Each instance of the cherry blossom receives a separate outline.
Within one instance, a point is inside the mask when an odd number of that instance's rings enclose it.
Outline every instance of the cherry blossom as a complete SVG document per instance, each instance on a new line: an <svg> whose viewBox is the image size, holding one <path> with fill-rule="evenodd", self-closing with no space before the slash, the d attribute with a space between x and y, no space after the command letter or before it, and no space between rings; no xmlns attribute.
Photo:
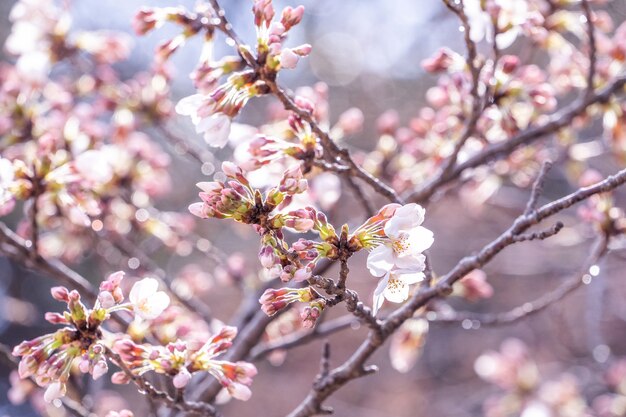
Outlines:
<svg viewBox="0 0 626 417"><path fill-rule="evenodd" d="M424 222L425 210L417 204L412 203L398 208L384 226L384 231L387 238L383 243L373 249L368 256L367 266L373 276L382 276L396 267L404 270L422 271L425 257L421 254L435 242L432 232L420 225Z"/></svg>
<svg viewBox="0 0 626 417"><path fill-rule="evenodd" d="M425 278L424 273L411 270L395 270L386 273L380 281L374 291L373 302L373 314L376 315L378 311L384 303L385 299L394 303L401 303L408 299L410 290L410 285L420 282Z"/></svg>
<svg viewBox="0 0 626 417"><path fill-rule="evenodd" d="M198 94L194 94L180 100L176 106L176 112L185 116L190 116L198 134L202 134L207 144L211 146L221 148L225 146L228 142L231 124L231 118L222 113L211 113L215 103L211 97Z"/></svg>
<svg viewBox="0 0 626 417"><path fill-rule="evenodd" d="M133 285L133 286L129 294L129 300L136 314L140 317L146 320L152 320L159 316L168 306L170 302L169 296L164 291L158 291L159 282L153 278L144 278Z"/></svg>

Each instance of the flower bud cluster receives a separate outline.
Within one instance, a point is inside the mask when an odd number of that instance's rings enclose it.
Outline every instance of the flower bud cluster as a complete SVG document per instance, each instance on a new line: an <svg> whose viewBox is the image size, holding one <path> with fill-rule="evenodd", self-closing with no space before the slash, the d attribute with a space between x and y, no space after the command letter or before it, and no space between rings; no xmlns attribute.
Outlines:
<svg viewBox="0 0 626 417"><path fill-rule="evenodd" d="M228 141L232 122L250 98L268 93L270 89L265 80L275 78L278 71L284 68L295 68L300 57L308 56L312 46L305 44L291 48L282 47L288 32L302 20L304 10L303 6L287 7L282 11L280 21L273 21L275 13L271 0L255 0L253 7L254 18L257 35L256 57L248 45L236 44L239 56L227 56L217 60L213 58L211 45L216 27L220 27L223 18L206 4L199 4L192 13L181 7L175 8L144 8L137 13L133 23L136 33L143 35L169 21L182 27L182 33L160 44L157 50L157 62L163 63L191 37L203 30L205 46L201 59L192 77L198 93L185 98L178 103L176 110L180 115L190 116L198 134L202 134L209 145L222 148ZM221 85L219 79L228 77Z"/></svg>
<svg viewBox="0 0 626 417"><path fill-rule="evenodd" d="M224 326L218 333L209 338L207 343L176 341L163 346L139 345L128 339L122 339L116 342L113 349L118 353L134 374L141 375L150 371L171 376L175 387L181 389L188 384L193 374L197 372L208 372L217 379L227 390L232 397L245 401L250 398L251 393L249 386L257 372L255 366L246 362L232 362L215 359L230 347L237 331L234 327ZM129 383L129 376L122 372L113 375L113 381L117 383Z"/></svg>
<svg viewBox="0 0 626 417"><path fill-rule="evenodd" d="M312 301L305 307L301 313L300 317L302 320L303 327L308 328L313 328L320 317L322 312L326 306L326 301L320 298Z"/></svg>
<svg viewBox="0 0 626 417"><path fill-rule="evenodd" d="M107 373L108 367L105 356L106 348L104 344L102 325L114 311L123 310L131 311L142 317L160 314L169 302L169 298L163 292L156 292L154 286L155 280L147 278L136 283L131 290L129 304L123 304L124 296L120 286L124 273L120 271L112 274L101 284L94 307L90 309L84 305L78 291L59 286L51 288L51 294L54 299L67 304L67 310L62 313L46 312L45 319L53 324L67 326L55 332L38 337L32 340L23 342L14 348L13 355L20 356L19 373L21 378L34 377L35 382L42 387L47 387L44 398L50 402L65 395L67 383L74 364L77 363L79 372L91 374L95 380Z"/></svg>
<svg viewBox="0 0 626 417"><path fill-rule="evenodd" d="M304 12L304 7L300 6L293 8L289 6L282 10L280 21L274 21L275 13L272 0L255 0L253 6L253 11L255 18L255 23L257 34L257 46L258 60L270 70L277 71L281 68L291 69L295 68L300 58L309 54L311 50L311 45L305 44L292 48L286 48L282 45L286 38L288 31L301 22Z"/></svg>
<svg viewBox="0 0 626 417"><path fill-rule="evenodd" d="M265 291L259 300L262 309L268 316L272 316L292 303L297 302L309 302L317 298L316 292L310 287L300 288L301 289L284 287L283 288L277 289L270 288Z"/></svg>

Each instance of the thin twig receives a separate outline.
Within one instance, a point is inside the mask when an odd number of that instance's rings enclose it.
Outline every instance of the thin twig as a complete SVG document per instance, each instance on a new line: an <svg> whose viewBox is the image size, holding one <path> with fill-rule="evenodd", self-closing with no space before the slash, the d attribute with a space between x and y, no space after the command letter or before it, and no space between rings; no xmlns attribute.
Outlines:
<svg viewBox="0 0 626 417"><path fill-rule="evenodd" d="M564 282L557 288L549 292L544 294L534 301L527 302L506 312L493 314L493 313L484 314L465 312L457 312L440 314L434 313L429 313L426 316L429 321L440 323L461 323L468 320L479 325L471 327L510 325L542 311L548 307L560 301L566 297L584 284L588 284L592 278L589 272L589 268L597 263L607 252L608 238L604 236L600 236L594 245L590 255L579 273L569 280Z"/></svg>
<svg viewBox="0 0 626 417"><path fill-rule="evenodd" d="M395 311L383 322L382 332L370 331L367 338L347 361L331 371L325 380L313 387L305 399L290 413L288 417L305 417L320 413L324 401L339 389L350 381L376 371L371 367L366 367L366 361L383 345L384 341L419 309L423 307L432 299L450 294L452 290L452 285L472 270L483 266L505 248L515 243L515 237L525 232L528 228L553 215L595 194L610 191L626 183L626 168L616 174L608 177L602 181L589 187L582 188L562 198L545 205L538 209L518 217L510 228L493 241L481 249L477 254L463 258L454 268L439 280L437 284L429 288L423 288L406 303Z"/></svg>
<svg viewBox="0 0 626 417"><path fill-rule="evenodd" d="M460 7L456 5L450 0L443 0L446 7L456 14L461 21L464 31L464 39L467 51L467 55L466 62L469 68L472 81L470 94L472 101L472 105L470 117L465 126L460 138L456 142L454 148L450 156L444 162L442 166L440 175L445 176L453 169L456 163L458 156L464 145L474 133L478 122L482 114L484 106L484 102L479 93L480 78L482 67L479 63L476 45L472 40L470 35L471 31L470 21L464 10L464 5L461 0Z"/></svg>
<svg viewBox="0 0 626 417"><path fill-rule="evenodd" d="M549 171L552 167L552 161L544 161L542 165L539 173L532 187L530 199L529 197L524 214L528 214L533 211L536 207L539 199L543 191L546 176Z"/></svg>
<svg viewBox="0 0 626 417"><path fill-rule="evenodd" d="M586 22L589 52L589 66L587 76L587 82L585 94L588 96L592 95L594 91L594 80L596 71L597 51L595 28L593 20L593 14L588 0L583 0L581 2Z"/></svg>
<svg viewBox="0 0 626 417"><path fill-rule="evenodd" d="M306 329L295 332L279 339L274 342L256 346L250 353L249 360L257 360L266 356L270 353L277 350L288 350L295 347L301 346L310 342L354 326L359 324L359 320L349 314L333 320L319 324L311 330Z"/></svg>

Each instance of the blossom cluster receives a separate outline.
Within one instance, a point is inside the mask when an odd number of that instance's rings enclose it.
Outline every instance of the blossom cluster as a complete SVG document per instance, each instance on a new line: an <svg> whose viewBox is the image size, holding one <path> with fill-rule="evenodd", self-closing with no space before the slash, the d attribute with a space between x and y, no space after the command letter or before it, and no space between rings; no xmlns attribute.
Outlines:
<svg viewBox="0 0 626 417"><path fill-rule="evenodd" d="M146 344L137 344L129 339L122 339L117 341L113 348L129 366L134 374L141 375L149 371L165 374L171 376L174 386L179 389L184 388L189 382L193 373L203 371L208 372L217 379L232 397L245 401L250 398L251 392L248 387L252 382L252 378L257 372L255 366L246 362L231 362L215 359L230 347L237 332L235 327L224 326L220 331L203 344L197 342L188 344L180 339L165 346L153 346ZM131 379L123 372L116 372L111 379L116 383L127 383Z"/></svg>
<svg viewBox="0 0 626 417"><path fill-rule="evenodd" d="M199 183L201 202L192 204L189 208L190 212L202 218L232 219L239 222L252 225L261 236L260 264L268 271L269 278L279 278L284 282L303 282L311 278L314 268L321 259L337 260L343 256L347 258L362 249L370 250L367 265L372 275L382 278L374 292L374 315L386 299L396 303L404 302L409 297L409 286L424 279L425 257L422 253L431 246L434 240L432 232L421 225L424 220L425 210L415 203L403 206L396 204L385 205L379 212L350 234L346 224L339 235L323 213L311 207L290 211L284 210L295 195L303 193L307 188L307 183L298 165L285 171L278 186L271 188L264 193L251 187L241 168L227 161L221 167L229 181L225 183L217 181ZM267 289L260 300L264 311L270 316L293 302L310 302L311 306L303 317L309 326L321 312L326 303L311 286L300 289L283 288L279 290ZM290 245L284 241L284 228L299 233L315 232L319 235L320 241L302 238Z"/></svg>
<svg viewBox="0 0 626 417"><path fill-rule="evenodd" d="M295 68L300 57L308 55L311 49L310 45L304 44L290 49L283 46L289 31L301 21L304 11L303 5L293 8L289 6L283 9L279 20L274 20L276 14L271 0L260 0L253 3L254 24L256 29L256 54L246 45L241 44L237 45L238 56L227 56L217 60L212 55L212 44L216 25L221 24L221 17L212 15L215 11L200 3L193 12L181 8L144 8L135 16L134 24L137 34L145 34L169 21L182 27L183 32L172 39L161 44L157 53L160 60L166 60L191 37L204 30L205 36L205 50L192 76L198 93L182 99L176 106L176 110L180 115L190 116L198 134L202 133L209 146L224 147L228 142L232 121L251 98L266 94L271 90L265 80L273 80L280 69L290 69ZM225 82L220 84L221 78L226 78Z"/></svg>
<svg viewBox="0 0 626 417"><path fill-rule="evenodd" d="M288 92L277 83L283 70L296 68L300 59L310 54L312 45L288 46L288 37L304 18L304 8L287 6L277 14L272 0L253 0L254 46L240 40L216 2L199 2L192 10L184 7L143 7L131 22L136 33L144 36L170 22L181 31L158 45L153 69L125 79L115 66L130 55L130 40L121 33L72 30L69 8L47 0L19 0L11 11L12 30L5 47L16 63L0 65L0 217L22 208L25 214L16 228L35 260L55 258L78 261L99 240L98 253L108 260L125 261L131 269L152 269L150 256L164 246L185 257L195 249L208 253L213 243L193 233L195 218L230 220L252 228L259 238L260 281L248 271L244 257L235 255L212 269L188 264L171 283L147 277L135 283L125 301L122 271L110 275L100 286L92 308L85 306L78 291L56 286L51 296L67 304L67 312L45 314L48 321L64 328L19 344L12 353L20 357L19 376L46 388L44 399L49 402L65 396L74 371L100 379L114 363L122 369L111 376L114 383L138 382L154 373L169 377L180 395L197 372L211 374L232 397L247 401L257 368L251 363L220 358L234 343L238 329L223 324L193 305L215 283L264 289L257 307L275 320L264 336L273 341L302 327L313 328L327 309L345 301L348 311L387 337L385 323L377 318L385 302L404 303L420 281L429 286L440 282L427 265L426 253L434 244L434 233L424 226L426 210L414 200L426 204L438 180L455 182L464 203L477 211L502 185L529 186L539 170L540 160L557 155L568 164L564 174L573 184L589 185L601 178L591 168L591 159L607 149L619 164L626 160L626 105L610 95L586 105L593 95L626 70L626 22L617 27L608 13L569 1L521 0L469 0L446 3L460 18L468 55L443 47L421 62L424 70L438 79L426 93L426 104L406 124L393 109L382 114L377 121L378 140L373 151L342 148L364 125L364 112L350 107L335 120L330 113L328 86L322 83ZM538 369L520 342L507 342L500 353L489 352L475 362L478 375L508 392L506 399L493 399L485 409L491 417L506 416L510 401L527 415L558 415L564 407L580 416L589 411L569 377L561 382L570 396L554 402L543 390ZM155 132L173 142L174 150L183 155L197 144L172 134L167 125L176 113L189 118L207 146L234 149L212 181L198 182L200 200L188 206L189 214L159 212L154 201L172 191L170 160ZM433 305L409 314L391 338L391 363L401 373L410 370L419 356L429 330L428 309L452 309ZM202 40L202 53L190 78L196 92L172 104L170 58L194 36ZM594 195L578 213L607 237L626 232L624 212L610 193ZM348 285L358 278L348 277L348 260L360 251L368 251L366 267L376 279L370 311ZM366 220L337 226L332 215L342 191L342 179L362 198ZM474 301L492 296L493 290L482 270L475 269L454 284L450 294ZM271 95L279 100L269 104L268 121L256 127L235 123L252 98ZM552 141L529 140L523 148L515 145L522 134L538 126L550 127L536 136L555 135ZM217 161L204 149L195 156L207 176L213 174ZM392 201L408 203L379 205L354 180L362 181ZM341 264L337 281L317 274L324 262ZM602 124L602 138L579 144L582 131ZM214 56L217 33L225 35L232 54ZM575 96L579 97L565 117L555 111ZM533 48L534 56L514 56L514 46ZM123 334L111 331L113 318L126 324ZM602 410L624 399L622 392L604 403ZM110 417L132 417L131 411L121 409ZM624 384L623 373L616 371L615 385ZM164 282L169 292L158 290ZM498 151L512 144L509 152Z"/></svg>
<svg viewBox="0 0 626 417"><path fill-rule="evenodd" d="M127 34L105 31L78 31L72 29L70 11L50 0L25 1L16 2L9 17L14 24L6 43L7 50L17 61L14 65L4 64L0 67L0 151L0 215L8 215L20 201L35 220L19 224L18 233L32 240L41 255L75 260L86 253L96 233L124 236L131 230L160 239L167 246L175 247L183 229L154 215L146 215L155 198L166 194L170 189L169 167L170 157L147 132L150 127L163 125L173 113L169 95L170 74L162 65L124 80L114 66L128 57L131 44Z"/></svg>
<svg viewBox="0 0 626 417"><path fill-rule="evenodd" d="M124 294L121 286L124 273L120 271L110 275L100 286L94 306L90 309L83 304L79 292L62 287L54 287L51 291L53 299L67 303L67 311L60 313L47 312L44 318L51 323L66 326L53 333L40 336L32 340L23 342L14 348L13 355L22 357L19 366L19 378L33 377L38 386L46 387L44 400L51 402L65 395L69 378L75 368L82 373L90 373L95 380L108 373L107 359L111 359L110 351L117 353L133 374L141 375L150 370L171 375L176 387L184 388L194 372L204 371L214 375L233 397L246 400L251 396L248 388L257 369L249 363L223 361L215 358L230 347L236 334L236 328L224 326L205 343L188 342L178 339L165 345L138 344L117 334L107 331L103 324L116 312L126 311L133 314L138 321L150 321L156 319L169 307L170 299L166 293L158 289L159 282L153 278L145 278L136 282L130 291L128 302L124 302ZM129 377L124 370L112 374L112 381L116 383L128 383Z"/></svg>
<svg viewBox="0 0 626 417"><path fill-rule="evenodd" d="M74 362L79 361L80 372L91 374L95 380L107 373L108 367L105 354L106 349L102 325L114 311L125 309L142 314L158 314L169 304L169 299L161 296L162 292L155 292L137 295L138 290L153 279L149 278L136 284L131 293L131 303L123 304L124 297L120 286L124 273L120 271L109 276L100 286L100 292L93 308L89 309L82 303L80 293L75 290L70 291L64 287L54 287L51 291L53 298L67 304L67 311L60 313L47 312L45 316L46 320L53 324L67 326L58 331L38 337L32 340L23 342L14 349L13 354L22 357L19 366L19 374L22 379L33 375L38 386L47 387L45 399L49 402L65 395L66 387ZM151 302L156 294L158 303Z"/></svg>

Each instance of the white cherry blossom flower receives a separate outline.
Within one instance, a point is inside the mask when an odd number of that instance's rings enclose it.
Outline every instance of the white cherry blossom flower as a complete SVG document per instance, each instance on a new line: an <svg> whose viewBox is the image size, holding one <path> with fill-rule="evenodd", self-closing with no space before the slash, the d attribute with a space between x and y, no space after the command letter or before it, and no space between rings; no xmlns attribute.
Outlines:
<svg viewBox="0 0 626 417"><path fill-rule="evenodd" d="M421 272L424 268L425 257L421 253L431 246L434 240L432 232L421 225L424 220L425 210L417 204L412 203L398 208L393 215L385 225L384 232L388 239L372 250L368 256L367 267L374 276L380 277L395 268L405 270Z"/></svg>
<svg viewBox="0 0 626 417"><path fill-rule="evenodd" d="M164 291L158 291L158 281L153 278L144 278L133 285L129 295L129 300L132 305L135 312L138 316L146 320L156 319L168 306L170 302L169 296Z"/></svg>
<svg viewBox="0 0 626 417"><path fill-rule="evenodd" d="M198 134L203 134L206 143L211 146L223 148L228 143L232 121L230 117L223 113L214 111L215 102L211 97L200 94L195 94L184 98L179 101L175 108L177 113L184 116L190 116Z"/></svg>
<svg viewBox="0 0 626 417"><path fill-rule="evenodd" d="M395 270L396 271L387 272L384 277L380 280L374 292L373 301L373 314L376 315L378 311L383 304L385 300L396 303L401 303L408 299L409 295L409 286L423 280L425 276L422 272Z"/></svg>
<svg viewBox="0 0 626 417"><path fill-rule="evenodd" d="M513 44L516 39L522 32L521 27L528 18L529 14L528 2L525 0L495 0L494 3L500 10L498 14L498 26L501 30L496 36L496 40L497 46L501 49L507 48ZM493 25L491 17L487 11L482 8L480 0L464 0L464 11L468 18L470 25L470 39L475 42L479 42L484 39L488 42L493 42Z"/></svg>

